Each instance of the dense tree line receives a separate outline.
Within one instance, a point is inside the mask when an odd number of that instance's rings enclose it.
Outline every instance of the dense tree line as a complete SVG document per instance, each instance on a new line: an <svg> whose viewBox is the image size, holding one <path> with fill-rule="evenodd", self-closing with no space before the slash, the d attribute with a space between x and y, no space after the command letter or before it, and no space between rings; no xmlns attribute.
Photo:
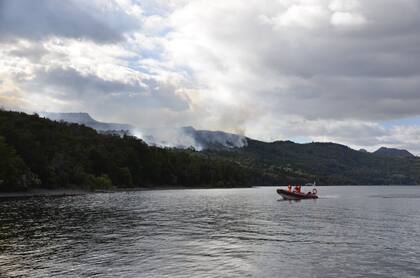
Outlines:
<svg viewBox="0 0 420 278"><path fill-rule="evenodd" d="M289 183L300 183L318 181L318 184L331 185L405 185L420 184L420 157L387 157L365 152L357 151L343 145L331 143L319 143L297 144L290 141L280 141L269 143L248 139L248 147L226 151L206 150L209 155L234 161L239 162L245 167L249 167L258 172L258 176L266 178L259 183L269 185L276 183L284 184Z"/></svg>
<svg viewBox="0 0 420 278"><path fill-rule="evenodd" d="M330 143L297 144L289 141L281 141L269 143L248 139L248 146L243 148L208 150L200 152L147 146L142 140L126 135L100 134L93 129L81 125L51 121L34 115L0 110L0 191L26 190L32 188L71 188L94 189L118 187L126 188L131 187L178 186L195 187L202 186L227 187L257 185L280 185L311 182L315 180L320 184L360 184L365 185L404 184L420 184L420 159L416 157L386 157L354 150L342 145Z"/></svg>
<svg viewBox="0 0 420 278"><path fill-rule="evenodd" d="M37 116L18 112L0 111L0 191L23 190L33 188L77 188L90 189L118 187L189 186L213 186L220 187L243 186L248 184L247 171L239 165L222 159L214 159L204 154L190 150L167 149L148 146L141 140L134 137L102 134L98 134L95 130L81 125L51 121Z"/></svg>

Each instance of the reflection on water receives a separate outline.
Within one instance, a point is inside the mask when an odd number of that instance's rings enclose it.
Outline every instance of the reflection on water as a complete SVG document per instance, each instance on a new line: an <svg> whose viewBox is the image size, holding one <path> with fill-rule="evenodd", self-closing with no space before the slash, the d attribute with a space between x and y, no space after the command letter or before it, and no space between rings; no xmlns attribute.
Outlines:
<svg viewBox="0 0 420 278"><path fill-rule="evenodd" d="M397 196L420 196L420 187L327 187L320 190L321 199L297 202L281 201L274 188L146 191L138 192L87 195L81 196L0 200L0 277L347 277L420 277L420 244L418 238L420 231L420 201L414 198L402 198ZM383 199L374 196L391 196Z"/></svg>

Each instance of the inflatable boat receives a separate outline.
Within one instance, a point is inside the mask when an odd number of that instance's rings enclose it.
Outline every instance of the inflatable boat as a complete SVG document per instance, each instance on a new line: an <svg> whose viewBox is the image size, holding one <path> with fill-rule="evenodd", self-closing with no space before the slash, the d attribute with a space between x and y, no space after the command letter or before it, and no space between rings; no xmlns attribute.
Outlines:
<svg viewBox="0 0 420 278"><path fill-rule="evenodd" d="M277 193L282 196L285 200L292 200L311 199L318 199L317 192L318 191L314 188L312 192L302 193L304 192L295 192L282 189L277 189Z"/></svg>

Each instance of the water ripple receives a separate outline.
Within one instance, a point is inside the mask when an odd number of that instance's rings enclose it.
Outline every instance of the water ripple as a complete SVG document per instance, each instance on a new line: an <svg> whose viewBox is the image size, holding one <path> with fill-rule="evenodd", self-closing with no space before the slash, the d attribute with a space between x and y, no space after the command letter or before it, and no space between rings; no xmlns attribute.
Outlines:
<svg viewBox="0 0 420 278"><path fill-rule="evenodd" d="M320 189L320 195L332 197L296 202L279 202L274 188L216 190L180 190L152 191L46 198L11 199L0 201L0 277L274 277L420 277L420 246L416 237L420 232L419 201L405 196L420 196L420 189L409 187L368 188L364 187L329 187Z"/></svg>

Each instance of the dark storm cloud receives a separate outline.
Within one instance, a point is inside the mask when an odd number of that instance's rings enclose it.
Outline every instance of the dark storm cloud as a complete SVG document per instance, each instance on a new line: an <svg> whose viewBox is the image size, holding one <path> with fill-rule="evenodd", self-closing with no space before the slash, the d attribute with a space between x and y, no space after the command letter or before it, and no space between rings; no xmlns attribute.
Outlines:
<svg viewBox="0 0 420 278"><path fill-rule="evenodd" d="M60 99L75 100L82 100L86 103L91 103L100 102L102 105L101 109L109 111L118 107L124 107L124 109L134 109L142 107L153 108L168 108L172 110L183 110L188 108L188 104L186 100L173 93L176 89L173 85L152 79L146 79L143 81L127 82L105 79L93 74L83 74L74 69L70 68L65 69L61 68L56 68L48 71L42 70L37 72L35 79L25 82L24 85L28 90L38 88L47 92Z"/></svg>
<svg viewBox="0 0 420 278"><path fill-rule="evenodd" d="M137 92L141 90L141 86L139 83L135 84L129 84L119 81L106 80L96 75L90 74L83 74L74 69L70 68L65 69L61 68L56 68L48 71L42 70L37 72L35 80L28 82L32 85L37 84L41 87L44 86L53 87L59 89L58 91L67 92L68 97L73 98L88 94L103 94L103 95L114 92Z"/></svg>
<svg viewBox="0 0 420 278"><path fill-rule="evenodd" d="M270 70L274 70L277 74L288 76L296 76L306 78L311 78L315 76L329 76L333 77L338 76L359 77L363 78L372 77L391 77L412 76L420 74L420 48L414 48L413 45L420 45L420 29L419 32L414 36L373 40L368 38L363 39L341 38L333 33L327 39L313 38L310 45L300 44L291 48L286 48L282 41L277 42L278 47L283 50L275 55L272 48L266 50L262 59L263 66Z"/></svg>
<svg viewBox="0 0 420 278"><path fill-rule="evenodd" d="M61 1L57 0L0 0L0 40L6 40L20 37L35 40L43 39L48 36L60 36L72 38L85 38L101 42L111 42L123 39L123 28L132 28L131 24L135 24L126 17L122 17L119 25L111 25L108 21L107 14L98 10L89 10L87 6L70 0Z"/></svg>
<svg viewBox="0 0 420 278"><path fill-rule="evenodd" d="M415 76L411 77L379 78L335 77L329 76L327 77L316 77L306 80L299 80L295 82L285 91L280 90L271 92L265 92L260 98L264 103L268 103L273 111L276 108L285 113L290 114L297 114L306 118L311 119L317 118L342 120L347 119L370 120L368 121L386 120L415 115L419 114L420 100L419 90L420 86L420 79Z"/></svg>

